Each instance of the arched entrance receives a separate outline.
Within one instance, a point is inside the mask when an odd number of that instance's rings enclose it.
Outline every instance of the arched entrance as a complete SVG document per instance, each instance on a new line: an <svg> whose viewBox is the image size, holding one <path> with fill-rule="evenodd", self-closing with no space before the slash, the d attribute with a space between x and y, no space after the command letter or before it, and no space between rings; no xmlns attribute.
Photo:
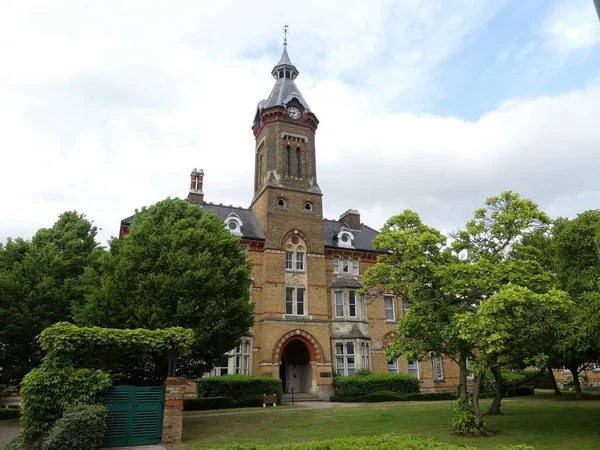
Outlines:
<svg viewBox="0 0 600 450"><path fill-rule="evenodd" d="M311 356L308 348L302 339L290 339L285 345L281 352L280 377L283 383L283 388L285 393L301 393L310 393L312 386L312 368L310 364Z"/></svg>

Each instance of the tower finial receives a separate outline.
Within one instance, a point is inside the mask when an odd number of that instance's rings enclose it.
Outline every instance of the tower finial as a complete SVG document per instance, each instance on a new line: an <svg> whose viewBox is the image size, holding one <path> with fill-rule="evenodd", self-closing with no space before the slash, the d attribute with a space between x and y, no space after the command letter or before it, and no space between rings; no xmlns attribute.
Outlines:
<svg viewBox="0 0 600 450"><path fill-rule="evenodd" d="M289 32L289 27L287 23L286 22L283 28L284 42L285 47L287 44L287 36Z"/></svg>

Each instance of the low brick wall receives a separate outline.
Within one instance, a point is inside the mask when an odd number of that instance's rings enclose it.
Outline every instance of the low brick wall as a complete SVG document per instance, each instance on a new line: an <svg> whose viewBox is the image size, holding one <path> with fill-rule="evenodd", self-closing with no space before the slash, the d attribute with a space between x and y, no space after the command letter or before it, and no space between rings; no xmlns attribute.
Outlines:
<svg viewBox="0 0 600 450"><path fill-rule="evenodd" d="M185 397L186 388L187 384L187 380L183 378L167 378L165 384L165 402L163 422L163 426L162 445L168 450L181 450L183 420L183 401Z"/></svg>

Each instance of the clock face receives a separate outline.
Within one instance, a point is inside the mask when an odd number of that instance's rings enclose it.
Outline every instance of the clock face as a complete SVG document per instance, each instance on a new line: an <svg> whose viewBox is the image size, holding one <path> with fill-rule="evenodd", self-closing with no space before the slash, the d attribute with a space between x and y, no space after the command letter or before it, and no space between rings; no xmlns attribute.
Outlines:
<svg viewBox="0 0 600 450"><path fill-rule="evenodd" d="M299 119L301 117L301 113L300 110L295 107L291 107L287 109L287 113L289 117L295 120Z"/></svg>

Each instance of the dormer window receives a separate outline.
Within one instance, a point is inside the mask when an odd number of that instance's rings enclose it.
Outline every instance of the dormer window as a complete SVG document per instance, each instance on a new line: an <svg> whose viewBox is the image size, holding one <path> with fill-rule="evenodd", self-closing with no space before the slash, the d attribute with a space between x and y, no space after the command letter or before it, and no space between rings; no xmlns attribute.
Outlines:
<svg viewBox="0 0 600 450"><path fill-rule="evenodd" d="M353 233L352 233L346 229L342 229L337 235L337 243L339 247L352 248L354 248L353 242L355 237Z"/></svg>
<svg viewBox="0 0 600 450"><path fill-rule="evenodd" d="M227 217L224 222L227 229L233 234L240 236L242 235L242 229L243 223L238 215L232 212Z"/></svg>

